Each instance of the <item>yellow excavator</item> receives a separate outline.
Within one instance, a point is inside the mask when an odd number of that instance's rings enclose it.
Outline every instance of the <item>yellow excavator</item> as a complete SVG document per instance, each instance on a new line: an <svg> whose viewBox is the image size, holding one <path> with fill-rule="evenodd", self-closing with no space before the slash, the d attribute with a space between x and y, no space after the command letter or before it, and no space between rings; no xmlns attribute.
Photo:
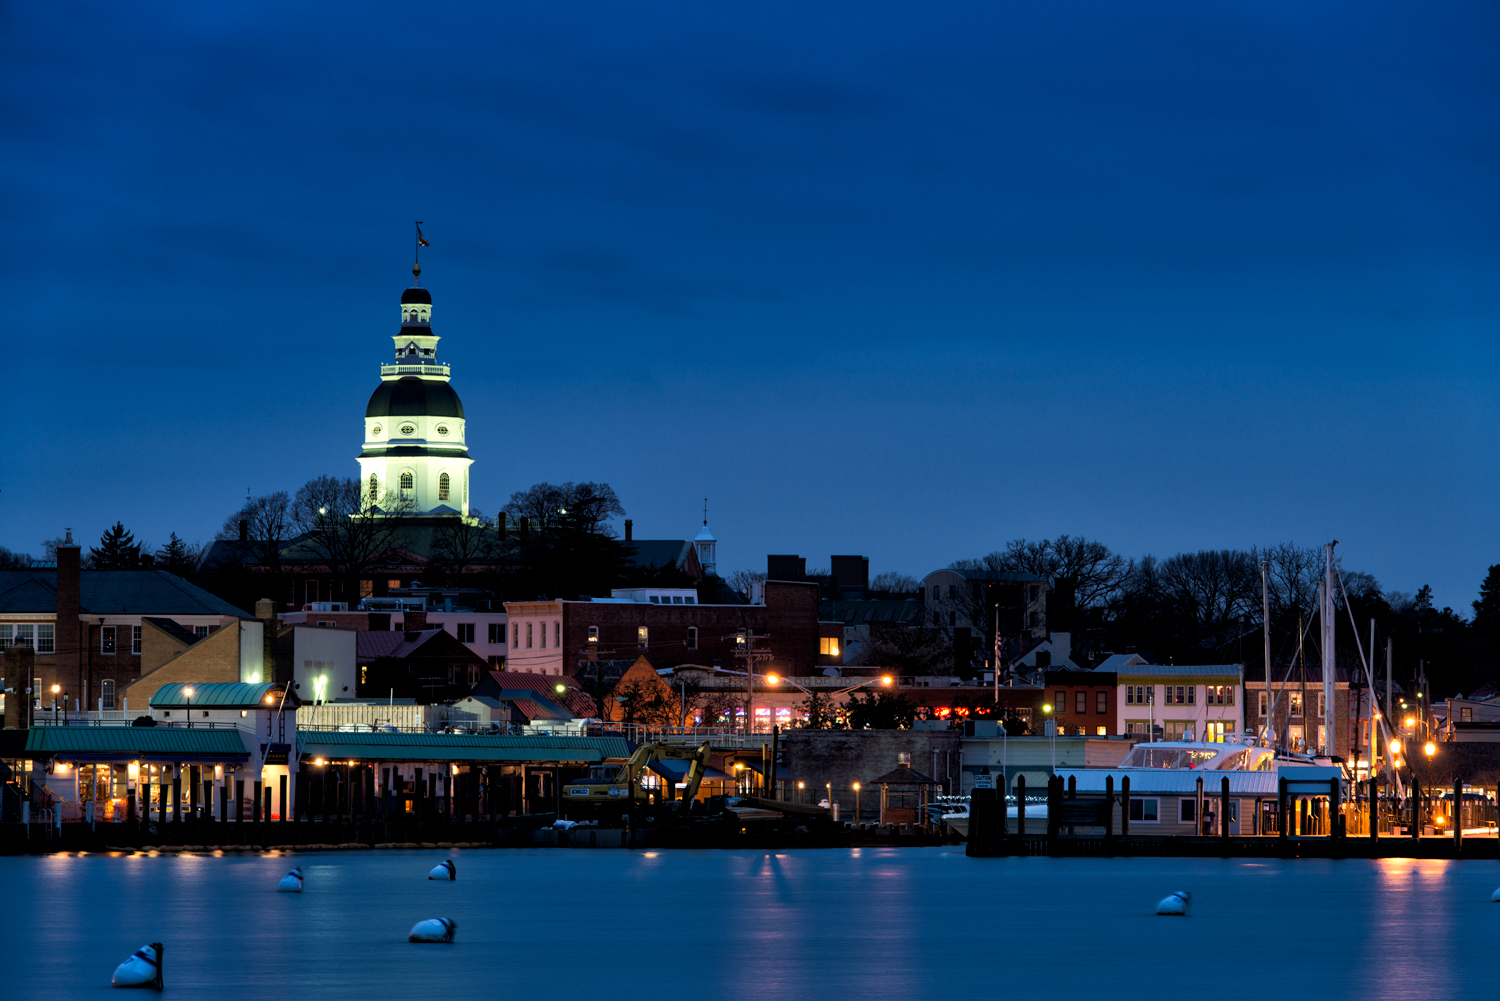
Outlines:
<svg viewBox="0 0 1500 1001"><path fill-rule="evenodd" d="M614 803L634 805L661 801L655 791L642 784L641 776L653 763L665 760L689 761L686 780L679 799L683 809L691 809L707 769L712 752L712 743L706 741L695 746L660 743L642 744L612 779L582 779L569 783L564 790L564 803Z"/></svg>

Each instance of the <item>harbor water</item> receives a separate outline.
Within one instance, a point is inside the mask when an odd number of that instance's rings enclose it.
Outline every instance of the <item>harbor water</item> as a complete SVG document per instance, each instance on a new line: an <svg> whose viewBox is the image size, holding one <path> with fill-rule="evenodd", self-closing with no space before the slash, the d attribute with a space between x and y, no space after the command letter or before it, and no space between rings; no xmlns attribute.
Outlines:
<svg viewBox="0 0 1500 1001"><path fill-rule="evenodd" d="M977 996L1262 998L1282 995L1362 998L1493 998L1490 952L1500 927L1499 866L1481 861L965 858L961 848L761 852L553 850L400 851L212 856L65 855L0 858L0 885L8 921L5 997L31 1000L101 996L117 963L148 941L164 942L166 994L211 999L600 999L904 999ZM457 920L457 938L452 945L413 945L405 939L414 922L435 916ZM1188 918L1157 917L1154 902L1179 888L1194 895ZM295 865L307 876L302 894L277 893L277 881ZM445 857L455 859L456 882L428 881L427 872Z"/></svg>

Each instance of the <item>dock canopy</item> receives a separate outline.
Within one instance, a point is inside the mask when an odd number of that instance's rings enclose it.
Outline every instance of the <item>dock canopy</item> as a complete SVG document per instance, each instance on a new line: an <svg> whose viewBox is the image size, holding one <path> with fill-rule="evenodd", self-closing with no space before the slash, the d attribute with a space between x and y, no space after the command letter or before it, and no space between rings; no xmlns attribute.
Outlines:
<svg viewBox="0 0 1500 1001"><path fill-rule="evenodd" d="M204 683L200 684L170 683L159 687L149 700L150 708L169 708L190 707L194 709L222 709L279 707L282 703L285 683ZM298 703L295 693L287 692L284 702L288 708L294 708ZM187 688L193 690L190 698L186 693Z"/></svg>
<svg viewBox="0 0 1500 1001"><path fill-rule="evenodd" d="M634 751L629 742L619 737L578 737L506 736L478 734L351 732L305 732L299 735L299 758L307 759L370 761L477 762L551 763L558 762L597 764L611 759L626 760Z"/></svg>
<svg viewBox="0 0 1500 1001"><path fill-rule="evenodd" d="M202 762L220 763L249 761L249 756L237 729L154 727L135 727L49 726L28 730L25 752L28 757L97 762L114 761Z"/></svg>
<svg viewBox="0 0 1500 1001"><path fill-rule="evenodd" d="M739 763L764 778L769 767L764 765L758 760L744 760ZM790 782L800 781L801 777L792 773L784 767L777 767L776 772L777 781Z"/></svg>

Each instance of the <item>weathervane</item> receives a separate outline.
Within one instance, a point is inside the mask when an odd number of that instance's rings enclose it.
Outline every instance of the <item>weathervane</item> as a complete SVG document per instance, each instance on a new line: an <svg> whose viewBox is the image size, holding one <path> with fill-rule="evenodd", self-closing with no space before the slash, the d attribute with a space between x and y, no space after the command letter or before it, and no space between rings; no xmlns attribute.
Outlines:
<svg viewBox="0 0 1500 1001"><path fill-rule="evenodd" d="M423 236L421 229L422 221L415 221L414 265L412 270L415 285L420 285L421 268L419 259L420 255L420 248L430 246L429 242Z"/></svg>

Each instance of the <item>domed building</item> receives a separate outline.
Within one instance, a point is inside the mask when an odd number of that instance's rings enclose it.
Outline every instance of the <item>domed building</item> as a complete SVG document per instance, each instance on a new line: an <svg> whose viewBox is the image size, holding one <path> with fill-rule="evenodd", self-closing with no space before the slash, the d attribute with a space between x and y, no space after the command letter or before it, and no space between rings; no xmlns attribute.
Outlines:
<svg viewBox="0 0 1500 1001"><path fill-rule="evenodd" d="M364 447L359 457L366 509L411 515L456 515L469 516L469 458L465 442L465 417L462 402L450 383L450 367L438 360L436 352L439 339L431 329L432 296L416 281L401 296L401 330L394 336L394 361L381 366L381 384L373 391L366 409Z"/></svg>

